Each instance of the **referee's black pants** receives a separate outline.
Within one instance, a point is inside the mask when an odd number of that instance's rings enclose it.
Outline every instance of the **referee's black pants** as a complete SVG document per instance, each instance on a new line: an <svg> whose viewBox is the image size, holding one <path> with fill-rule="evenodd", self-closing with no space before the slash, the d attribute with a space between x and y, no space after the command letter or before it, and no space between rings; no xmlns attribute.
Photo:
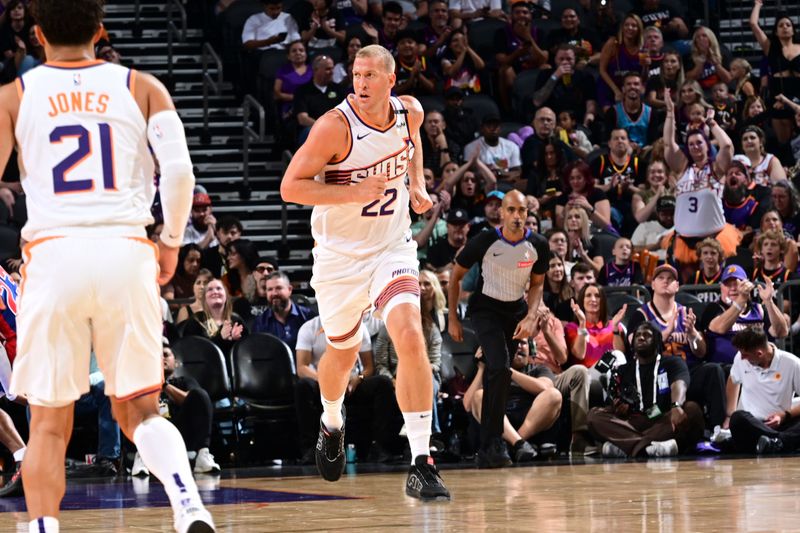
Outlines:
<svg viewBox="0 0 800 533"><path fill-rule="evenodd" d="M513 333L518 323L525 315L525 310L519 313L503 313L496 310L470 310L472 324L482 349L485 367L483 378L483 393L480 432L480 446L485 449L494 438L503 436L503 421L511 378L510 361L516 351L519 341L513 339Z"/></svg>

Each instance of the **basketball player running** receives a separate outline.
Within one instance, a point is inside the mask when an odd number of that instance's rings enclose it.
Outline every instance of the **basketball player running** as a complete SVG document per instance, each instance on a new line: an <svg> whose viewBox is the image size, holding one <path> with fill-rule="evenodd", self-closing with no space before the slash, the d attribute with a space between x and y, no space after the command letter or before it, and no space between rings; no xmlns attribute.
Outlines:
<svg viewBox="0 0 800 533"><path fill-rule="evenodd" d="M158 415L158 396L162 385L161 326L158 285L171 279L191 206L194 177L182 125L167 92L153 77L94 59L93 44L99 36L104 13L102 0L36 0L37 38L44 46L48 61L0 90L0 161L7 161L16 140L21 160L21 183L26 194L29 219L22 232L24 247L23 285L18 314L18 353L12 377L11 393L26 397L31 407L30 438L22 470L31 533L57 533L59 505L65 491L64 457L72 429L74 401L89 390L89 350L95 350L115 417L127 437L135 443L147 467L162 481L174 512L174 528L180 533L213 533L212 517L204 508L193 479L180 433L172 424ZM157 249L146 238L144 226L153 222L149 210L154 195L153 164L148 142L160 164L164 229ZM58 264L69 264L79 274L67 282L53 273Z"/></svg>
<svg viewBox="0 0 800 533"><path fill-rule="evenodd" d="M353 69L354 94L316 121L306 142L294 155L281 184L283 201L315 206L311 217L312 234L316 242L312 283L329 345L318 369L323 409L316 451L317 466L324 480L337 481L345 468L342 403L361 340L361 314L372 306L385 322L398 354L396 396L405 420L412 458L405 489L407 495L424 500L449 499L449 495L428 452L431 431L432 375L421 327L416 246L410 235L409 202L416 213L423 213L433 205L424 186L419 131L424 112L415 98L389 96L396 79L394 59L384 47L373 45L361 49L356 56Z"/></svg>

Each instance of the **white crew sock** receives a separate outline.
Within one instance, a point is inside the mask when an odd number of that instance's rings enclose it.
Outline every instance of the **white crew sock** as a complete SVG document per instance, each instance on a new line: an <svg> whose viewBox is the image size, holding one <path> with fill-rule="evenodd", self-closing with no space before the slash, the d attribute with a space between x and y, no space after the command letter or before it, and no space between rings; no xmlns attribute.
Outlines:
<svg viewBox="0 0 800 533"><path fill-rule="evenodd" d="M405 422L411 453L411 462L413 465L417 456L421 455L428 456L430 452L431 420L432 410L420 412L404 412L403 417Z"/></svg>
<svg viewBox="0 0 800 533"><path fill-rule="evenodd" d="M342 415L342 407L345 395L344 394L336 400L330 401L325 398L321 394L321 402L323 407L322 422L329 431L337 431L341 429L344 423Z"/></svg>
<svg viewBox="0 0 800 533"><path fill-rule="evenodd" d="M154 416L142 422L134 431L134 442L142 460L151 473L161 481L168 496L173 510L176 514L185 507L203 507L190 467L184 442L177 428L165 419L159 416Z"/></svg>
<svg viewBox="0 0 800 533"><path fill-rule="evenodd" d="M53 517L42 517L35 520L30 521L28 529L30 533L59 533L59 520Z"/></svg>
<svg viewBox="0 0 800 533"><path fill-rule="evenodd" d="M28 447L24 446L12 454L16 463L18 463L23 461L24 456L27 448Z"/></svg>

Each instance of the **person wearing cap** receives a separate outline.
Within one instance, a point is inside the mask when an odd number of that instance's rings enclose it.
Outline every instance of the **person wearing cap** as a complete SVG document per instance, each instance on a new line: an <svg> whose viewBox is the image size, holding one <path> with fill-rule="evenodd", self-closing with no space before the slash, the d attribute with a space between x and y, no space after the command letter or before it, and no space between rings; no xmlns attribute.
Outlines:
<svg viewBox="0 0 800 533"><path fill-rule="evenodd" d="M501 206L505 194L497 189L488 193L484 202L484 217L478 219L474 219L471 223L468 238L472 238L482 231L490 230L494 230L502 226L501 213Z"/></svg>
<svg viewBox="0 0 800 533"><path fill-rule="evenodd" d="M465 92L460 87L451 87L446 89L444 94L445 102L445 108L442 112L445 121L448 125L448 135L460 146L465 146L475 138L480 126L478 119L472 109L464 107Z"/></svg>
<svg viewBox="0 0 800 533"><path fill-rule="evenodd" d="M513 189L504 196L502 204L503 227L492 231L484 231L469 241L457 255L449 287L449 302L460 302L462 279L473 265L480 264L479 284L469 300L468 313L482 349L485 363L484 391L482 399L480 447L477 458L479 467L494 468L508 466L511 461L502 438L506 399L511 378L510 363L520 340L526 340L534 333L538 323L538 309L542 296L545 275L549 267L550 251L546 238L523 228L528 210L525 195ZM454 341L461 342L463 338L463 328L455 306L450 305L448 332Z"/></svg>
<svg viewBox="0 0 800 533"><path fill-rule="evenodd" d="M744 269L738 265L732 264L724 267L719 288L720 300L707 306L698 324L698 329L704 332L707 342L707 360L719 363L729 368L733 363L738 350L733 344L733 335L751 326L758 326L768 333L770 341L786 337L789 331L789 319L778 307L774 300L775 290L774 284L768 279L766 283L755 286L749 279ZM757 290L759 298L763 303L754 302L752 298L754 286Z"/></svg>
<svg viewBox="0 0 800 533"><path fill-rule="evenodd" d="M520 188L519 180L521 173L520 147L507 139L500 137L501 118L495 114L489 114L483 117L480 130L481 136L464 147L464 157L469 160L475 152L479 154L478 158L496 174L499 182L504 182L507 188Z"/></svg>
<svg viewBox="0 0 800 533"><path fill-rule="evenodd" d="M676 302L675 298L679 288L679 279L677 270L667 263L656 267L651 285L653 299L641 306L628 322L628 332L634 331L642 322L651 322L661 333L664 346L663 355L680 357L686 361L691 377L687 394L687 398L704 406L710 429L723 422L725 411L725 374L720 364L704 361L707 351L705 339L696 326L697 318L692 309L686 307ZM616 332L615 348L624 350L623 331Z"/></svg>
<svg viewBox="0 0 800 533"><path fill-rule="evenodd" d="M184 245L192 243L197 244L202 250L219 245L216 236L216 229L217 221L212 212L212 203L208 194L204 192L196 192L193 197L190 219L185 230L183 243Z"/></svg>
<svg viewBox="0 0 800 533"><path fill-rule="evenodd" d="M433 270L437 270L452 263L457 253L464 245L467 241L467 237L469 230L469 216L465 209L456 208L450 210L446 219L447 227L446 235L437 239L429 246L427 258L427 263Z"/></svg>
<svg viewBox="0 0 800 533"><path fill-rule="evenodd" d="M395 93L399 95L404 94L410 94L416 96L433 94L435 90L435 76L432 66L427 58L418 54L418 38L414 31L406 29L397 32L396 78Z"/></svg>

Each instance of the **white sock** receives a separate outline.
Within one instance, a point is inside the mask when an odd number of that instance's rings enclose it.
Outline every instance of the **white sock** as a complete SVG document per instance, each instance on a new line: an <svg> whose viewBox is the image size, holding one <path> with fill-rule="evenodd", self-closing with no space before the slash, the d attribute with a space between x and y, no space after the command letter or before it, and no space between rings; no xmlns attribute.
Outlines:
<svg viewBox="0 0 800 533"><path fill-rule="evenodd" d="M141 458L148 470L160 480L168 496L173 510L176 514L183 508L191 506L196 507L203 507L190 467L184 442L177 428L165 419L159 416L154 416L143 421L134 431L134 441Z"/></svg>
<svg viewBox="0 0 800 533"><path fill-rule="evenodd" d="M53 517L42 517L35 520L30 521L28 529L30 533L59 533L59 520Z"/></svg>
<svg viewBox="0 0 800 533"><path fill-rule="evenodd" d="M413 465L417 456L421 455L428 456L430 452L431 420L432 410L420 412L404 412L403 417L405 421L409 443L411 451L411 462Z"/></svg>
<svg viewBox="0 0 800 533"><path fill-rule="evenodd" d="M26 445L21 448L12 454L13 455L15 462L22 462L26 451Z"/></svg>
<svg viewBox="0 0 800 533"><path fill-rule="evenodd" d="M342 407L345 395L343 394L341 397L333 401L329 401L321 395L321 402L323 407L322 422L329 431L337 431L341 429L344 423L342 415Z"/></svg>

